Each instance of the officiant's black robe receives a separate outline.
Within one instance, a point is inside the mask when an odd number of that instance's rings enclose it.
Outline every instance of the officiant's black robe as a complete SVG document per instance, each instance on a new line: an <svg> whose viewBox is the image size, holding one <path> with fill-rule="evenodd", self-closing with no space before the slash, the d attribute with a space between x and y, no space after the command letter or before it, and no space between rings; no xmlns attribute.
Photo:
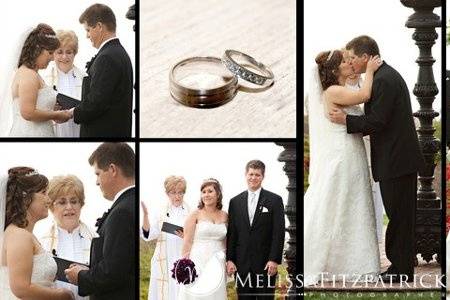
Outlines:
<svg viewBox="0 0 450 300"><path fill-rule="evenodd" d="M131 61L128 55L118 39L113 39L105 44L94 58L88 65L87 72L88 76L83 79L81 104L74 109L74 122L80 124L80 137L131 137L132 125L133 74Z"/></svg>
<svg viewBox="0 0 450 300"><path fill-rule="evenodd" d="M105 219L98 229L99 237L92 239L90 259L90 269L87 271L80 271L78 276L79 296L85 296L90 295L90 300L112 300L135 299L136 281L135 274L137 261L135 253L136 233L135 222L136 218L135 201L135 188L131 188L123 193L114 203Z"/></svg>

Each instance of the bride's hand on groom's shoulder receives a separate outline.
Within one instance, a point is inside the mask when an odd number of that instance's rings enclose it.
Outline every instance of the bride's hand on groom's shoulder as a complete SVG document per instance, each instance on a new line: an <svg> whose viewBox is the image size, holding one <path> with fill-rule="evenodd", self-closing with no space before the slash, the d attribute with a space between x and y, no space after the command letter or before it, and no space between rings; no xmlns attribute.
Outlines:
<svg viewBox="0 0 450 300"><path fill-rule="evenodd" d="M60 297L59 295L58 299L65 300L74 300L75 298L75 297L71 291L67 289L61 288L59 288L57 289L60 294Z"/></svg>
<svg viewBox="0 0 450 300"><path fill-rule="evenodd" d="M367 64L367 71L373 72L377 71L380 66L381 66L382 62L382 60L379 55L374 55L376 56L371 56Z"/></svg>

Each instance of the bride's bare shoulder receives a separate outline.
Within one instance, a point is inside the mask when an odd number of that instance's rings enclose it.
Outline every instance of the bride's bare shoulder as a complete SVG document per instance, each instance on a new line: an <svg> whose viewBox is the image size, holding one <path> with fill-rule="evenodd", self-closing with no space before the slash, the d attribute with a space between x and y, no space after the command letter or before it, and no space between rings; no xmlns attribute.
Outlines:
<svg viewBox="0 0 450 300"><path fill-rule="evenodd" d="M19 240L24 241L28 241L32 242L32 234L28 231L13 224L11 224L6 227L5 232L5 239Z"/></svg>
<svg viewBox="0 0 450 300"><path fill-rule="evenodd" d="M32 69L22 66L17 69L17 70L15 78L20 81L35 82L39 83L39 74Z"/></svg>

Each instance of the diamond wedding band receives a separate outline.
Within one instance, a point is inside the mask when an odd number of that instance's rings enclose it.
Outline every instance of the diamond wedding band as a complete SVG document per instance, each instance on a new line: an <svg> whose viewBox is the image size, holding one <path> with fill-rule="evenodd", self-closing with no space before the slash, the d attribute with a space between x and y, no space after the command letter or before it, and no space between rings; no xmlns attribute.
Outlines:
<svg viewBox="0 0 450 300"><path fill-rule="evenodd" d="M257 61L252 57L248 55L238 51L234 50L226 50L222 58L224 65L233 73L239 77L254 84L262 86L269 86L273 83L274 79L274 74L268 67L261 63Z"/></svg>

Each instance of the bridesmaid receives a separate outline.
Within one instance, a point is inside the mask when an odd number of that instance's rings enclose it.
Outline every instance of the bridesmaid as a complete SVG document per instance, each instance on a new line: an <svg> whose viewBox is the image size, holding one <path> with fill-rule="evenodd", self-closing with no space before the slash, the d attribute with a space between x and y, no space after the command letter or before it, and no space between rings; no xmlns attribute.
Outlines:
<svg viewBox="0 0 450 300"><path fill-rule="evenodd" d="M157 242L151 262L151 274L148 298L150 300L172 300L178 298L179 286L171 277L171 270L175 261L181 257L181 252L183 244L183 232L179 231L176 235L164 233L160 231L163 221L180 226L184 225L186 219L190 212L189 208L183 200L184 195L186 191L186 182L184 178L180 176L170 176L165 179L164 185L166 193L168 197L168 202L161 214L150 218L147 208L142 201L143 215L142 238L146 241L157 240Z"/></svg>

